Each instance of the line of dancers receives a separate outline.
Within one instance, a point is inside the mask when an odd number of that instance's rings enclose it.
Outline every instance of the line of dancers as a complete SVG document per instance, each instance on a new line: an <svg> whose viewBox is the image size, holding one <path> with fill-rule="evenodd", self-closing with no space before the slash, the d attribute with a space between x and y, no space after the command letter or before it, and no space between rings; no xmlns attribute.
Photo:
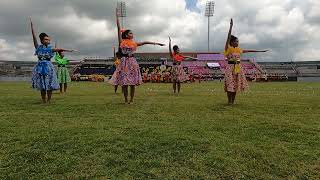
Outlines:
<svg viewBox="0 0 320 180"><path fill-rule="evenodd" d="M34 68L32 76L32 87L40 91L43 104L44 103L50 103L52 96L52 91L60 89L60 93L67 92L67 83L70 82L70 77L66 66L70 61L64 56L64 52L74 52L77 50L58 48L57 45L53 48L50 44L50 37L45 33L41 33L39 36L41 44L39 45L36 37L32 20L30 17L30 22L34 46L35 48L35 54L38 58L38 62ZM134 104L135 87L142 84L142 79L139 65L134 55L134 54L138 47L150 44L153 45L165 46L165 43L151 42L152 41L135 42L134 39L133 32L128 29L121 29L119 21L119 14L117 9L116 12L116 19L118 39L118 51L114 53L116 69L109 82L110 84L114 85L114 91L117 92L118 86L121 86L125 104ZM258 52L266 52L269 50L244 50L239 47L239 39L235 36L231 35L233 26L233 21L231 18L230 26L224 51L227 63L225 70L224 85L224 89L227 94L228 102L230 105L234 104L237 93L246 89L248 85L244 72L241 66L241 53ZM183 68L183 61L189 59L197 60L196 58L185 56L180 53L180 49L177 45L171 46L171 39L169 36L169 53L173 63L172 69L173 93L180 93L182 83L188 79ZM50 59L55 56L55 59L58 64L58 70L57 73ZM128 98L129 94L129 86L130 88L130 99Z"/></svg>

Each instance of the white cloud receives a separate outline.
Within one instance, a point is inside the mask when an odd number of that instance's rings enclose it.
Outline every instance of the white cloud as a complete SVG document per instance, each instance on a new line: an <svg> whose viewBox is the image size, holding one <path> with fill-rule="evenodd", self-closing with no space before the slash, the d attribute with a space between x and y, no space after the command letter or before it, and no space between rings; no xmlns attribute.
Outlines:
<svg viewBox="0 0 320 180"><path fill-rule="evenodd" d="M239 37L240 42L241 40L241 44L246 44L253 45L258 43L259 41L256 36L255 34L241 34Z"/></svg>
<svg viewBox="0 0 320 180"><path fill-rule="evenodd" d="M282 16L278 17L278 23L270 26L266 24L265 25L261 25L256 29L259 31L265 34L271 38L277 39L278 40L282 39L287 40L287 38L291 35L295 34L300 33L304 24L304 16L302 11L298 8L294 8L285 14L281 12Z"/></svg>
<svg viewBox="0 0 320 180"><path fill-rule="evenodd" d="M276 5L272 5L274 6L268 6L264 7L258 11L257 15L256 16L256 20L257 22L262 24L267 23L273 23L278 21L279 19L279 17L281 17L285 16L285 12L286 14L284 7L283 7Z"/></svg>
<svg viewBox="0 0 320 180"><path fill-rule="evenodd" d="M311 10L309 11L308 16L312 18L319 18L320 20L320 1L318 0L309 0L309 2L311 5Z"/></svg>
<svg viewBox="0 0 320 180"><path fill-rule="evenodd" d="M80 54L69 54L74 58L80 58L84 56L112 56L112 48L116 43L116 27L114 13L114 9L116 5L116 0L101 1L97 0L58 1L52 2L48 0L39 1L31 0L23 4L7 0L1 0L0 5L0 39L3 39L0 43L0 57L34 60L33 49L30 32L27 22L26 17L32 15L37 32L48 32L54 40L58 39L62 47L80 49ZM308 54L307 58L314 59L319 58L320 40L320 0L309 0L301 2L297 0L272 0L254 1L246 0L215 0L215 13L211 20L211 36L210 43L214 51L222 51L226 39L230 18L234 18L233 34L239 37L240 43L249 48L262 49L272 49L270 53L258 55L259 59L284 60L283 51L293 57L301 57L301 55ZM126 0L128 17L125 18L125 27L133 30L135 40L140 41L147 40L168 43L168 34L172 37L174 44L178 44L182 50L193 51L207 51L207 20L204 14L205 5L207 0L198 0L197 7L201 12L194 12L187 10L185 0ZM168 51L168 47L150 46L139 48L139 52L150 51ZM8 11L11 9L19 9L19 11ZM309 49L313 49L312 52L305 53Z"/></svg>
<svg viewBox="0 0 320 180"><path fill-rule="evenodd" d="M76 33L80 38L76 40L83 41L91 42L98 41L105 41L109 40L115 36L113 35L117 33L116 32L114 28L111 24L111 23L105 20L94 20L87 17L79 17L78 15L69 13L71 14L66 14L64 18L63 19L59 18L45 17L46 19L45 21L49 23L53 26L60 27L64 29L65 33Z"/></svg>
<svg viewBox="0 0 320 180"><path fill-rule="evenodd" d="M22 60L36 60L36 57L33 55L34 53L33 49L30 49L30 44L24 42L10 43L6 40L4 39L0 39L0 60L7 60L11 61Z"/></svg>
<svg viewBox="0 0 320 180"><path fill-rule="evenodd" d="M10 59L16 60L17 58L16 59L16 54L15 54L17 49L18 48L16 48L12 46L4 39L0 39L0 59L3 60L12 60Z"/></svg>
<svg viewBox="0 0 320 180"><path fill-rule="evenodd" d="M307 48L300 51L295 55L294 59L301 61L316 60L320 60L319 56L320 52L320 49L318 49L315 47L309 47L311 48Z"/></svg>

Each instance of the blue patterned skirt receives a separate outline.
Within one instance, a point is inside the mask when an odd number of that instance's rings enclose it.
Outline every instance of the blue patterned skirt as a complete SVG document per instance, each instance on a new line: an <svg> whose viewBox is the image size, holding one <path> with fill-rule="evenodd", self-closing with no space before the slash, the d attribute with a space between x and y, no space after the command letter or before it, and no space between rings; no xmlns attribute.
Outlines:
<svg viewBox="0 0 320 180"><path fill-rule="evenodd" d="M59 85L57 78L56 71L51 61L43 60L42 61L38 61L37 65L34 67L32 75L32 88L39 90L56 90L60 88Z"/></svg>

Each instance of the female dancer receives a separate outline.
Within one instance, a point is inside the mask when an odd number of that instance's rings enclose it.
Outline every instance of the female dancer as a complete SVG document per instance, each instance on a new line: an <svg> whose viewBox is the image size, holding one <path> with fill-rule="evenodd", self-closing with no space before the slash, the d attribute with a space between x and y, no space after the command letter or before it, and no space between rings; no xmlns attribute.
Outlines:
<svg viewBox="0 0 320 180"><path fill-rule="evenodd" d="M187 58L195 60L197 60L198 59L188 56L182 56L184 55L180 54L180 50L178 46L176 45L173 46L173 52L172 54L171 45L171 39L169 36L169 50L170 56L173 60L172 72L173 90L174 93L176 93L176 89L178 89L178 93L180 93L181 85L181 83L187 80L188 78L188 77L185 72L181 63L182 63L183 60Z"/></svg>
<svg viewBox="0 0 320 180"><path fill-rule="evenodd" d="M110 80L109 79L109 83L113 85L114 87L114 92L117 93L118 86L119 84L120 70L119 66L120 68L120 57L121 59L119 52L116 53L115 50L115 48L113 48L114 54L114 64L116 68L116 69L113 74Z"/></svg>
<svg viewBox="0 0 320 180"><path fill-rule="evenodd" d="M238 38L232 35L231 34L233 25L233 21L231 18L229 31L228 33L228 37L225 45L225 49L224 53L227 58L228 64L226 65L225 74L225 81L224 88L227 93L228 100L228 104L234 104L235 99L237 91L242 91L246 89L248 85L244 72L241 67L240 63L241 59L241 54L243 53L256 52L266 52L269 50L244 50L239 47L239 42Z"/></svg>
<svg viewBox="0 0 320 180"><path fill-rule="evenodd" d="M138 46L142 46L147 44L151 44L155 45L164 46L164 44L153 42L148 41L140 42L135 42L133 39L133 34L131 30L126 30L121 34L120 30L120 26L118 13L116 13L117 23L119 41L120 43L119 54L121 57L120 69L119 78L119 85L121 85L123 90L125 104L129 104L133 103L135 92L135 87L136 85L140 85L142 83L142 79L139 66L134 56L134 52L135 52ZM131 90L130 95L130 99L128 102L128 87L129 85Z"/></svg>
<svg viewBox="0 0 320 180"><path fill-rule="evenodd" d="M71 80L68 69L66 67L69 63L69 59L64 56L64 52L62 51L58 51L60 52L55 53L55 60L58 64L57 76L60 87L60 93L66 93L67 89L67 83L71 82ZM56 43L55 48L57 48L57 44Z"/></svg>
<svg viewBox="0 0 320 180"><path fill-rule="evenodd" d="M50 37L45 33L41 33L39 36L41 44L39 45L36 37L33 25L31 18L30 17L30 22L33 39L34 46L36 50L35 51L35 56L36 54L38 58L38 62L37 64L34 68L32 75L32 87L40 91L42 100L43 103L50 102L52 95L52 91L55 90L59 89L59 85L57 79L55 69L50 59L54 56L54 52L61 52L65 51L72 52L76 50L70 50L59 48L53 48L50 44Z"/></svg>

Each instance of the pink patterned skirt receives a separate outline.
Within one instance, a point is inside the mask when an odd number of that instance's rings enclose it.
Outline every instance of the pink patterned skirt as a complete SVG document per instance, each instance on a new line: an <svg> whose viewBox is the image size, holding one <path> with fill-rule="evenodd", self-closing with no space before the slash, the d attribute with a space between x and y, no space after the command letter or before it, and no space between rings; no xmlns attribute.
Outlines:
<svg viewBox="0 0 320 180"><path fill-rule="evenodd" d="M188 80L188 78L184 70L182 65L181 64L179 65L173 65L172 68L172 81L175 82L184 82Z"/></svg>
<svg viewBox="0 0 320 180"><path fill-rule="evenodd" d="M142 79L139 65L134 57L122 57L119 69L119 75L118 79L119 85L123 86L124 85L138 85L142 84Z"/></svg>
<svg viewBox="0 0 320 180"><path fill-rule="evenodd" d="M235 65L233 64L226 64L224 82L224 90L227 92L234 92L243 91L248 88L248 83L246 79L245 75L242 69L241 64L240 66L241 68L240 73L234 73L234 69Z"/></svg>
<svg viewBox="0 0 320 180"><path fill-rule="evenodd" d="M120 65L118 65L117 64L116 69L113 74L111 78L108 82L110 84L115 85L119 85L120 83Z"/></svg>

